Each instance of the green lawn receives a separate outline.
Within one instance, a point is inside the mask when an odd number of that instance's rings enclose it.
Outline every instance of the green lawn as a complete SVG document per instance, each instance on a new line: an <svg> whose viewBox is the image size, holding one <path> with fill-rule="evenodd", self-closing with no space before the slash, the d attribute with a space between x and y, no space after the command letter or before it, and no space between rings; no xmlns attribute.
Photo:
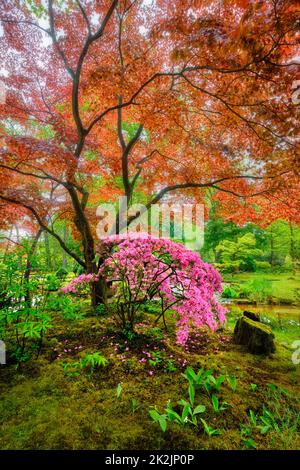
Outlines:
<svg viewBox="0 0 300 470"><path fill-rule="evenodd" d="M271 273L266 273L256 272L250 273L240 273L232 275L230 274L223 274L223 280L230 283L234 288L234 285L242 285L246 283L255 279L261 279L269 281L272 283L272 297L276 303L291 303L300 304L300 273L293 274L291 273L281 273L277 274ZM299 297L297 298L295 290L299 292Z"/></svg>

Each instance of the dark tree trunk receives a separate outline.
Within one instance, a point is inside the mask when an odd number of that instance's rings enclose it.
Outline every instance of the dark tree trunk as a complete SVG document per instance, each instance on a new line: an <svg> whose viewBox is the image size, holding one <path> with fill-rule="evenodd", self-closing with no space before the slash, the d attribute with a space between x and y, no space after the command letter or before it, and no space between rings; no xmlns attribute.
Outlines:
<svg viewBox="0 0 300 470"><path fill-rule="evenodd" d="M86 268L86 273L98 273L98 267L96 261L95 244L88 220L84 212L84 208L80 202L77 194L74 188L72 187L68 189L72 199L73 206L76 212L76 217L74 221L76 226L80 233L82 238L84 257ZM105 303L106 299L106 288L105 283L102 279L92 284L91 293L91 302L93 307L96 307L97 305Z"/></svg>
<svg viewBox="0 0 300 470"><path fill-rule="evenodd" d="M103 279L101 281L101 279L98 281L93 283L92 286L92 292L91 299L93 308L94 307L96 307L101 304L105 304L106 302L106 294L107 288L105 283Z"/></svg>

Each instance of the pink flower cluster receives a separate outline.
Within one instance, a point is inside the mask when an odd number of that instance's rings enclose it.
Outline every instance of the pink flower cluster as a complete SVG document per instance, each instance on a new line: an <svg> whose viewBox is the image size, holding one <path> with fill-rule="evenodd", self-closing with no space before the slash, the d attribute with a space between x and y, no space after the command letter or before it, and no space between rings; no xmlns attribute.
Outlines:
<svg viewBox="0 0 300 470"><path fill-rule="evenodd" d="M68 284L60 289L62 293L76 293L78 292L78 288L84 284L87 284L93 281L97 280L97 276L94 274L88 273L90 274L82 274L76 278L72 279Z"/></svg>
<svg viewBox="0 0 300 470"><path fill-rule="evenodd" d="M98 274L113 282L116 287L116 301L117 308L121 308L122 317L132 322L145 300L160 300L162 317L169 308L176 312L177 326L177 341L182 345L186 343L191 328L207 326L212 330L216 329L219 323L224 323L226 309L219 304L215 297L215 293L222 290L221 277L214 267L207 263L203 262L198 254L186 248L181 244L139 233L134 234L111 236L103 240L100 249L105 260L101 266ZM95 280L95 275L81 276L72 282L72 286L64 289L68 292L72 292L81 281L86 282L87 276L91 276L89 280Z"/></svg>

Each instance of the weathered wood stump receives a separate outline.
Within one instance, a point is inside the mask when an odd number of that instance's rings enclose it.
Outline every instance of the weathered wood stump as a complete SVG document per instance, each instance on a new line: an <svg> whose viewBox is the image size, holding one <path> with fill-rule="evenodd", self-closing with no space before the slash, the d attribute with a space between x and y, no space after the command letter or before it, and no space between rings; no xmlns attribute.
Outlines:
<svg viewBox="0 0 300 470"><path fill-rule="evenodd" d="M245 311L244 310L243 315L246 317L254 321L258 321L258 322L260 321L260 317L259 314L249 311Z"/></svg>
<svg viewBox="0 0 300 470"><path fill-rule="evenodd" d="M264 354L269 355L275 351L274 336L273 332L268 326L261 323L257 320L250 319L248 316L244 315L237 322L234 330L234 334L233 339L235 343L246 346L249 352L253 354Z"/></svg>

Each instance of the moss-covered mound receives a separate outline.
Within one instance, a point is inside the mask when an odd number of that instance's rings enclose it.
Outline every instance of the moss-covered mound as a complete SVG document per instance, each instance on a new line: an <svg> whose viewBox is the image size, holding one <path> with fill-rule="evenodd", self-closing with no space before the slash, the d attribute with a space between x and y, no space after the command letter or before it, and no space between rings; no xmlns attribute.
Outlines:
<svg viewBox="0 0 300 470"><path fill-rule="evenodd" d="M12 363L0 367L0 449L147 449L155 450L220 449L300 449L299 367L291 361L292 345L299 335L299 327L287 324L288 329L276 330L277 348L272 356L252 355L231 340L236 319L229 317L228 325L214 333L205 330L195 331L184 348L177 344L172 326L173 316L169 315L167 333L158 325L153 329L153 314L145 311L135 338L129 339L118 332L108 316L88 316L77 321L64 320L59 312L56 317L55 327L44 343L41 353L22 365L19 369ZM190 400L188 382L184 375L188 366L195 370L211 371L217 381L197 385L194 406L205 406L205 411L197 418L198 424L170 422L165 433L150 417L149 410L155 408L162 414L170 400L176 412L181 413L182 408L178 402ZM92 353L102 354L109 362L94 369L75 367L81 359ZM206 430L200 418L209 426Z"/></svg>
<svg viewBox="0 0 300 470"><path fill-rule="evenodd" d="M249 352L253 354L266 354L268 355L275 352L274 335L272 331L268 326L261 323L257 321L251 319L246 316L242 316L237 322L234 331L234 341L238 344L246 346Z"/></svg>

